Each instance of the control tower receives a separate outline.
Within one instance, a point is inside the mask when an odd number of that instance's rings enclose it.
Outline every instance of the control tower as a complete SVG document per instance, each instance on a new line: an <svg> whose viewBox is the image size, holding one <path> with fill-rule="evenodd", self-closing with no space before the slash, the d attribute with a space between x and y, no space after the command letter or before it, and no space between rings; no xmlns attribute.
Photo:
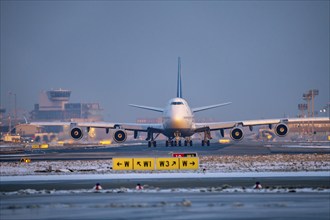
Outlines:
<svg viewBox="0 0 330 220"><path fill-rule="evenodd" d="M52 121L69 121L75 119L89 120L96 121L101 120L101 109L98 103L69 103L71 92L70 90L56 89L58 90L43 91L40 93L39 100L39 104L35 104L34 109L31 113L31 119L35 121L45 121L43 120Z"/></svg>
<svg viewBox="0 0 330 220"><path fill-rule="evenodd" d="M71 92L70 90L66 90L58 89L60 90L43 91L40 93L39 100L39 110L41 111L46 110L50 111L53 110L64 110L65 104L68 103L70 98Z"/></svg>

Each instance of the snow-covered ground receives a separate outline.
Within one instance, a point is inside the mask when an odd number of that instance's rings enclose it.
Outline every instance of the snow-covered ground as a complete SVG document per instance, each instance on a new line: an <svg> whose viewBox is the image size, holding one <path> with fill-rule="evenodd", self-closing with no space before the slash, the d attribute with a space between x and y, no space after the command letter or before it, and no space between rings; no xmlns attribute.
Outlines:
<svg viewBox="0 0 330 220"><path fill-rule="evenodd" d="M120 173L98 174L86 174L64 175L36 175L14 176L1 176L1 182L16 181L42 181L65 180L85 180L96 179L101 180L103 179L110 180L131 179L129 180L138 179L187 179L210 178L251 178L274 177L326 177L330 176L330 174L328 171L308 172L263 172L237 172L223 173L219 172L211 173L203 173L196 171L198 172L176 173L166 173L162 172L158 173Z"/></svg>
<svg viewBox="0 0 330 220"><path fill-rule="evenodd" d="M204 156L200 157L200 166L199 170L191 171L182 171L178 170L172 171L152 171L152 173L168 173L172 174L177 173L181 174L190 173L203 173L203 169L205 169L206 173L238 173L269 172L317 172L321 171L330 173L330 154L305 154L289 155L277 154L275 155L245 156ZM5 176L48 175L62 175L93 174L101 174L142 173L146 174L151 172L141 171L116 171L112 170L112 160L76 160L72 161L32 161L31 163L11 162L1 162L0 176Z"/></svg>
<svg viewBox="0 0 330 220"><path fill-rule="evenodd" d="M149 179L176 179L185 178L189 179L214 178L246 178L279 177L330 177L330 154L307 154L287 155L279 154L277 155L251 156L206 156L200 157L200 165L198 170L186 171L179 170L167 171L116 171L112 170L112 160L99 160L57 161L33 161L30 163L8 162L1 162L0 179L2 183L17 181L21 182L28 181L89 180L94 179L94 180ZM188 192L204 193L211 192L232 193L236 192L249 193L276 193L299 192L311 192L330 193L330 189L326 187L316 188L299 188L277 187L265 188L261 190L255 190L252 188L224 186L215 187L181 188L162 189L145 187L143 192L148 193ZM95 192L91 189L63 190L49 190L24 189L11 192L0 192L2 196L38 194L44 195L53 194L68 194L91 193ZM138 193L136 189L121 188L116 189L107 189L96 192L100 193L117 193L121 192L130 193Z"/></svg>
<svg viewBox="0 0 330 220"><path fill-rule="evenodd" d="M241 187L229 187L221 186L219 187L209 187L187 188L173 188L169 189L151 188L146 187L142 190L131 189L122 187L117 189L106 189L97 191L92 189L86 189L64 190L45 190L25 189L9 192L1 192L1 195L11 196L14 195L58 195L69 194L92 193L152 193L168 193L173 192L188 193L186 192L193 193L210 193L214 192L223 193L282 193L295 192L299 193L300 192L309 193L313 192L326 193L330 193L330 189L320 188L293 188L277 187L261 189L257 189Z"/></svg>

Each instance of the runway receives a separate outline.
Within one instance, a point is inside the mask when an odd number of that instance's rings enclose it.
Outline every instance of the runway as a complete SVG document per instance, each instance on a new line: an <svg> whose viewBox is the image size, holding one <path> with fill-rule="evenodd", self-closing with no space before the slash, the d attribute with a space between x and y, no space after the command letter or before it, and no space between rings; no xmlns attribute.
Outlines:
<svg viewBox="0 0 330 220"><path fill-rule="evenodd" d="M102 183L102 186L106 189L124 188L133 189L138 182L149 187L154 188L166 189L183 188L214 187L220 187L224 185L235 187L244 187L251 188L256 181L262 182L265 188L283 187L300 188L321 188L330 189L330 177L328 172L295 172L287 173L275 172L255 173L252 172L248 173L209 173L205 174L201 173L157 173L153 174L147 173L134 173L108 174L54 175L24 176L2 177L0 184L1 192L5 192L18 191L22 189L31 189L40 190L45 189L50 190L54 189L61 190L92 189L96 182Z"/></svg>
<svg viewBox="0 0 330 220"><path fill-rule="evenodd" d="M245 219L249 218L254 219L314 219L316 212L318 219L327 219L330 213L329 206L330 181L326 173L319 177L317 173L311 176L293 173L291 177L288 175L268 177L257 177L258 174L253 174L250 178L248 174L242 174L243 177L231 177L211 178L207 175L200 174L200 178L175 178L172 173L172 178L154 178L150 177L140 178L150 174L135 174L136 179L129 175L122 174L122 178L107 176L100 177L94 176L79 177L75 178L71 176L68 180L57 180L53 178L41 181L1 181L1 192L0 215L1 219L132 219ZM96 181L101 183L103 190L95 192L92 188ZM255 181L260 181L264 188L260 190L252 189ZM141 191L135 190L136 183L141 183L145 188Z"/></svg>
<svg viewBox="0 0 330 220"><path fill-rule="evenodd" d="M173 192L153 193L133 192L129 193L121 192L99 193L83 192L81 193L66 193L51 195L20 195L12 196L1 201L1 219L94 219L197 219L299 219L303 220L308 219L315 219L328 220L329 216L329 196L325 193L264 193L260 192L248 193L195 192Z"/></svg>
<svg viewBox="0 0 330 220"><path fill-rule="evenodd" d="M39 160L82 160L105 159L111 159L114 157L142 157L146 156L159 157L166 157L171 156L172 153L189 152L196 152L199 156L222 155L260 155L283 154L304 154L315 153L330 154L330 148L329 143L324 147L319 146L313 147L289 147L281 143L275 144L254 143L248 142L241 143L225 144L214 143L209 146L203 146L197 145L190 147L167 147L160 145L155 148L149 148L144 144L131 144L120 146L82 146L60 147L53 147L51 146L47 149L25 149L19 152L19 154L0 153L0 161L19 161L21 157L28 156L32 161Z"/></svg>

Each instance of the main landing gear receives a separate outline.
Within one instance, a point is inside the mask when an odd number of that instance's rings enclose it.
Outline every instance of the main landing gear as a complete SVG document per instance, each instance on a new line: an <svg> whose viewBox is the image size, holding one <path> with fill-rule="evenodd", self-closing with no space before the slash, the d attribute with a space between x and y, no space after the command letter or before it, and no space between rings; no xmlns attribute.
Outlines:
<svg viewBox="0 0 330 220"><path fill-rule="evenodd" d="M204 145L210 146L210 140L202 140L202 146L206 146Z"/></svg>
<svg viewBox="0 0 330 220"><path fill-rule="evenodd" d="M153 137L153 133L152 132L148 132L148 136L146 140L148 140L148 147L153 147L151 146L156 147L156 143L155 139L159 136L159 132L156 136L157 137Z"/></svg>
<svg viewBox="0 0 330 220"><path fill-rule="evenodd" d="M188 145L192 146L193 144L192 140L189 138L187 138L184 142L184 146L188 146Z"/></svg>
<svg viewBox="0 0 330 220"><path fill-rule="evenodd" d="M193 141L192 143L191 137L184 137L184 143L183 141L183 144L181 140L183 137L182 138L181 133L178 131L177 130L174 134L174 137L171 137L166 140L165 145L166 147L171 146L183 146L181 145L188 146L193 146ZM161 133L157 133L157 134L154 138L153 132L149 131L148 133L148 137L146 139L148 142L148 147L155 147L157 146L156 139L159 135ZM210 146L210 140L212 139L210 130L205 130L203 139L201 143L202 146Z"/></svg>
<svg viewBox="0 0 330 220"><path fill-rule="evenodd" d="M148 147L153 147L151 146L156 147L156 141L148 141Z"/></svg>
<svg viewBox="0 0 330 220"><path fill-rule="evenodd" d="M210 130L206 130L205 132L204 130L204 137L202 141L202 146L206 146L204 145L210 146L210 139L212 139Z"/></svg>

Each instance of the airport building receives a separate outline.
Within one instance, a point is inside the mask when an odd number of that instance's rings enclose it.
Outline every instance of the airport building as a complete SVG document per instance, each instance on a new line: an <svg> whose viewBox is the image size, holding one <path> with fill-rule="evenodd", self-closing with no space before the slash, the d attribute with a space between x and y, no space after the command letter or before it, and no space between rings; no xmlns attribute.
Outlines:
<svg viewBox="0 0 330 220"><path fill-rule="evenodd" d="M60 90L43 91L40 93L39 100L39 104L34 104L34 109L31 113L31 121L70 121L74 120L78 121L98 121L102 120L101 113L102 109L100 107L98 103L71 103L69 102L71 91L59 89Z"/></svg>

